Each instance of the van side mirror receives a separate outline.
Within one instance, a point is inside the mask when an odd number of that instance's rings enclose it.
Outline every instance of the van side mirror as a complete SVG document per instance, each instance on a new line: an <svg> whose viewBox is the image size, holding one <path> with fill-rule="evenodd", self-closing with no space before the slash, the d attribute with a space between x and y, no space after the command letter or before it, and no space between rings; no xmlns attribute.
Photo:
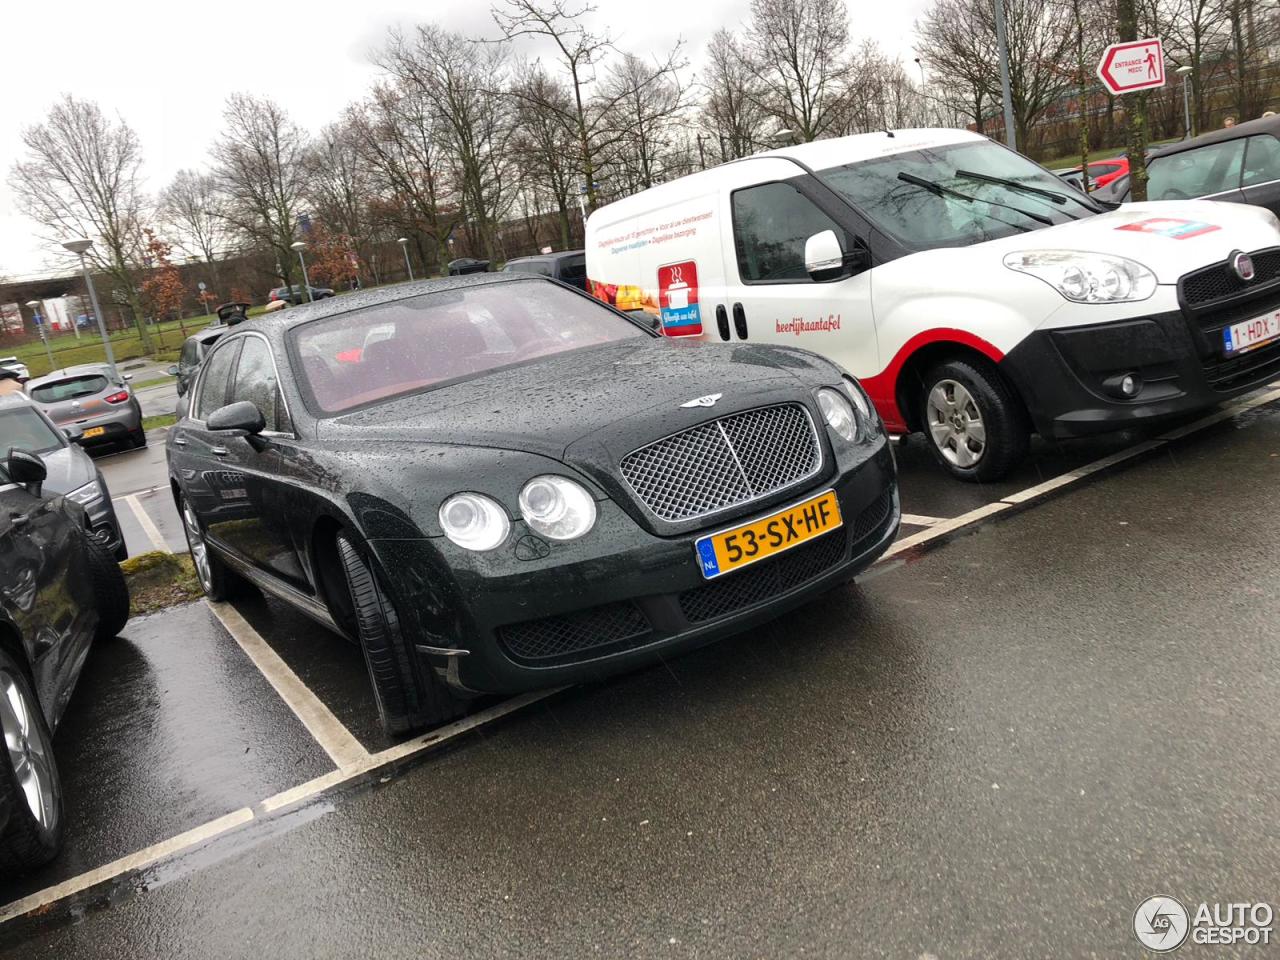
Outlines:
<svg viewBox="0 0 1280 960"><path fill-rule="evenodd" d="M208 416L206 426L209 431L232 432L238 435L257 435L265 429L265 419L263 414L252 401L245 400L232 403L219 408Z"/></svg>
<svg viewBox="0 0 1280 960"><path fill-rule="evenodd" d="M12 482L23 485L32 496L40 497L42 485L47 475L46 465L38 455L12 447L8 452L7 471Z"/></svg>
<svg viewBox="0 0 1280 960"><path fill-rule="evenodd" d="M866 266L866 252L859 247L849 254L845 253L835 232L831 230L826 230L808 237L805 244L805 266L810 278L816 282L830 281L843 278Z"/></svg>

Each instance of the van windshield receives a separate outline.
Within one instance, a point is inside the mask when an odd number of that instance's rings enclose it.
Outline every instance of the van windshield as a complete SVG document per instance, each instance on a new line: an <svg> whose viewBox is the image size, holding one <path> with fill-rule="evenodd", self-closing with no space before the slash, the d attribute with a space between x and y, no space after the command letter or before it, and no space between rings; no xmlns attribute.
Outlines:
<svg viewBox="0 0 1280 960"><path fill-rule="evenodd" d="M1072 198L1071 189L1038 165L1001 146L986 140L924 148L820 171L820 178L856 206L875 226L911 250L968 245L1037 229L1049 223L1057 224L1099 213L1085 197Z"/></svg>

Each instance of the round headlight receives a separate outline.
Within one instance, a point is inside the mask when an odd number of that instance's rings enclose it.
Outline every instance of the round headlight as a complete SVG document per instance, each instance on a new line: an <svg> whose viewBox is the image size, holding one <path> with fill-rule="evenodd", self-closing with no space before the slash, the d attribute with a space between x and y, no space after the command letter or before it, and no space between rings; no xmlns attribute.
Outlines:
<svg viewBox="0 0 1280 960"><path fill-rule="evenodd" d="M571 540L586 534L593 526L597 515L595 502L587 490L573 480L555 475L541 475L527 482L519 494L519 504L523 518L532 529L549 538L557 540Z"/></svg>
<svg viewBox="0 0 1280 960"><path fill-rule="evenodd" d="M474 493L459 493L447 499L439 509L439 520L442 528L450 540L459 546L473 551L487 551L499 546L507 537L510 527L506 513L498 503L488 497Z"/></svg>
<svg viewBox="0 0 1280 960"><path fill-rule="evenodd" d="M847 375L844 379L844 384L851 400L866 423L874 423L875 419L869 399L859 384Z"/></svg>
<svg viewBox="0 0 1280 960"><path fill-rule="evenodd" d="M839 435L847 441L854 441L857 437L857 422L853 407L848 399L836 390L831 388L821 388L817 394L818 404L828 425Z"/></svg>

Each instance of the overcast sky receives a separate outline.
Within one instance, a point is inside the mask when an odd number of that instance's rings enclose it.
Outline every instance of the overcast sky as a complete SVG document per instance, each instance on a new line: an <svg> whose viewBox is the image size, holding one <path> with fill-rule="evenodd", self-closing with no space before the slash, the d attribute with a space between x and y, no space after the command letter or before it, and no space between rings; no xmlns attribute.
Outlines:
<svg viewBox="0 0 1280 960"><path fill-rule="evenodd" d="M347 103L361 97L377 75L368 58L390 28L430 20L472 35L493 35L487 0L412 3L389 0L309 0L223 0L195 5L175 0L0 0L4 8L3 91L0 95L0 278L42 273L59 259L35 240L33 224L17 211L6 182L10 168L21 156L20 129L41 120L54 100L65 92L97 101L107 113L121 115L142 137L146 188L154 193L183 167L203 168L227 95L238 90L274 97L303 127L314 131L335 118ZM696 68L706 39L721 25L737 28L745 19L749 0L597 0L599 25L608 27L620 47L640 54L667 49L680 36ZM853 38L871 37L913 69L912 26L928 0L900 0L894 3L848 0Z"/></svg>

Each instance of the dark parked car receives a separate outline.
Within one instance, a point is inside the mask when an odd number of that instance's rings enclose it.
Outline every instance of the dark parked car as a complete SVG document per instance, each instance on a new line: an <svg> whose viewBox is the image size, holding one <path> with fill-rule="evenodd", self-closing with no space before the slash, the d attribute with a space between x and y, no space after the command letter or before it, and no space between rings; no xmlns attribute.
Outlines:
<svg viewBox="0 0 1280 960"><path fill-rule="evenodd" d="M84 508L68 499L43 489L47 467L38 455L11 447L13 439L0 432L0 446L9 452L0 465L0 637L0 730L0 876L9 877L50 860L60 849L64 830L63 793L53 752L53 733L67 705L93 640L115 636L127 621L129 598L123 575L105 548L89 534Z"/></svg>
<svg viewBox="0 0 1280 960"><path fill-rule="evenodd" d="M219 323L210 326L188 337L183 344L178 363L169 367L167 372L177 379L176 387L179 398L186 393L197 369L210 349L232 327Z"/></svg>
<svg viewBox="0 0 1280 960"><path fill-rule="evenodd" d="M865 568L891 543L900 519L894 465L885 432L860 386L838 366L803 349L742 343L729 348L660 337L638 321L558 283L505 273L385 287L297 310L266 325L250 320L214 347L193 386L190 410L168 433L169 475L200 579L209 597L225 598L246 578L363 645L383 724L393 734L447 719L477 692L516 692L629 669L744 630L819 595Z"/></svg>
<svg viewBox="0 0 1280 960"><path fill-rule="evenodd" d="M144 447L147 442L143 427L141 405L127 383L131 376L114 377L106 364L87 364L65 368L27 382L26 391L57 426L67 431L74 441L86 446L113 443L124 443L134 447Z"/></svg>
<svg viewBox="0 0 1280 960"><path fill-rule="evenodd" d="M293 285L289 287L279 287L271 290L268 297L269 301L283 301L297 306L308 301L303 285ZM333 297L335 293L334 289L310 286L311 300L316 301Z"/></svg>
<svg viewBox="0 0 1280 960"><path fill-rule="evenodd" d="M555 279L574 287L587 291L587 285L585 252L580 250L518 258L507 261L502 271L531 274Z"/></svg>
<svg viewBox="0 0 1280 960"><path fill-rule="evenodd" d="M47 471L43 490L48 494L61 494L85 508L91 534L118 560L123 561L129 555L105 480L93 460L79 445L69 442L65 433L57 428L28 397L20 394L0 396L0 452L15 447L41 456Z"/></svg>
<svg viewBox="0 0 1280 960"><path fill-rule="evenodd" d="M490 260L471 258L460 258L449 262L447 266L447 272L449 276L459 276L477 273L483 273L488 271L490 266Z"/></svg>
<svg viewBox="0 0 1280 960"><path fill-rule="evenodd" d="M1206 199L1258 205L1280 216L1280 117L1271 117L1239 124L1165 147L1152 153L1148 161L1148 200ZM1103 199L1128 203L1130 197L1129 178L1125 176L1122 181L1116 181Z"/></svg>

